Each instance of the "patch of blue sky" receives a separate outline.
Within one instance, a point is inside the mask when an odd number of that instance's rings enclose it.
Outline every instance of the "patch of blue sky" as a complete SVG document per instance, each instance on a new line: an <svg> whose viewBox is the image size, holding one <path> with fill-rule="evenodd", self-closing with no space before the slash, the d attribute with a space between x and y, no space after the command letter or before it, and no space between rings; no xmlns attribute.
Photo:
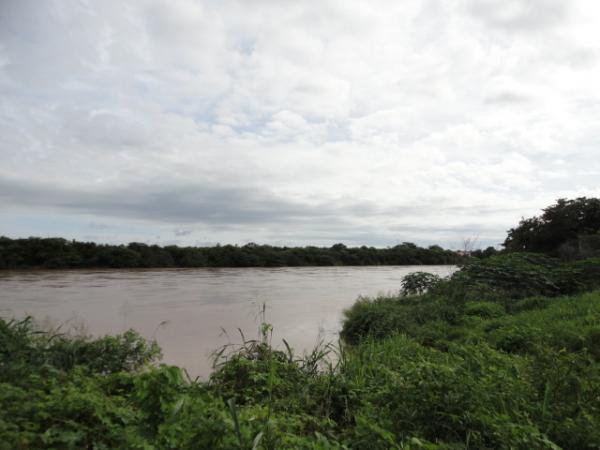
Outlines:
<svg viewBox="0 0 600 450"><path fill-rule="evenodd" d="M12 238L24 238L32 236L39 237L62 237L67 239L90 240L101 242L125 242L129 240L146 240L150 226L146 227L138 224L121 221L108 220L94 216L84 216L41 212L37 213L9 211L2 211L0 215L0 235L5 235Z"/></svg>

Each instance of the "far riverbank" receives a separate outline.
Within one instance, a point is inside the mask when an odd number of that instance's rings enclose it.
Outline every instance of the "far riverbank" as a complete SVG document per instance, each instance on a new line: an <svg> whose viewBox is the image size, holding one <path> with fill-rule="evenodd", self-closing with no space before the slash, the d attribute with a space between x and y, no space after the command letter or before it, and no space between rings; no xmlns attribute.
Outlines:
<svg viewBox="0 0 600 450"><path fill-rule="evenodd" d="M121 268L199 268L203 267L222 268L245 267L306 267L361 266L430 265L459 265L469 258L464 252L450 250L434 245L425 248L408 242L386 248L362 247L348 247L340 243L327 247L282 247L250 243L242 246L234 245L218 245L206 247L182 247L174 245L163 246L134 243L123 245L98 244L93 242L82 242L60 238L38 238L14 239L0 236L0 269L32 269ZM488 257L498 252L492 246L487 249L471 252L470 256Z"/></svg>

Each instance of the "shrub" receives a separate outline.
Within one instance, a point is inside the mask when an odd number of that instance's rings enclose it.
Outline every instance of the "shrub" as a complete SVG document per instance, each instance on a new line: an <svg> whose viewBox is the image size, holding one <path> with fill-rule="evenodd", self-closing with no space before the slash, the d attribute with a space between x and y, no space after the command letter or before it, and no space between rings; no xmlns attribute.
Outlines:
<svg viewBox="0 0 600 450"><path fill-rule="evenodd" d="M486 285L499 292L507 298L521 298L536 295L557 295L561 293L555 271L560 267L560 261L540 255L523 253L521 254L510 254L494 256L483 260L473 260L453 275L453 281L460 282L472 287L482 284Z"/></svg>
<svg viewBox="0 0 600 450"><path fill-rule="evenodd" d="M401 295L420 295L438 285L442 279L437 275L426 272L417 271L404 276L401 282Z"/></svg>
<svg viewBox="0 0 600 450"><path fill-rule="evenodd" d="M586 331L585 338L585 345L588 350L593 356L597 360L595 361L600 361L600 326L595 326L590 328Z"/></svg>
<svg viewBox="0 0 600 450"><path fill-rule="evenodd" d="M409 333L421 324L433 319L436 312L430 301L411 298L380 297L375 299L361 298L350 308L344 311L345 318L340 336L344 342L354 345L367 337L382 338L401 332Z"/></svg>
<svg viewBox="0 0 600 450"><path fill-rule="evenodd" d="M470 316L476 316L484 318L491 318L500 317L505 315L505 309L500 305L496 303L488 302L470 302L465 305L464 314Z"/></svg>
<svg viewBox="0 0 600 450"><path fill-rule="evenodd" d="M537 297L531 297L520 300L511 304L511 312L516 313L524 311L537 310L543 309L549 306L552 301L547 297L535 296Z"/></svg>

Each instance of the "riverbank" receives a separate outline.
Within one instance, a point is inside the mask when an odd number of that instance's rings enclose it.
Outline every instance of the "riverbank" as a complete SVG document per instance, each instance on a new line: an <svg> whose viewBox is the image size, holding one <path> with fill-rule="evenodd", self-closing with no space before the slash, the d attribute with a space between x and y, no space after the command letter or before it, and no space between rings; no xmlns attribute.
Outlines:
<svg viewBox="0 0 600 450"><path fill-rule="evenodd" d="M261 305L266 303L266 319L275 326L273 341L281 346L283 337L300 352L313 346L319 336L328 340L336 340L341 324L343 310L349 308L357 297L398 292L404 275L421 269L445 277L456 271L456 266L379 266L341 267L292 268L106 269L101 271L69 270L0 273L0 317L23 317L29 315L56 326L64 324L60 330L65 331L72 325L82 326L92 336L122 333L131 327L148 339L156 339L163 351L163 361L187 369L191 375L207 379L211 371L210 352L231 340L239 340L238 327L248 336L254 336L261 320L258 313Z"/></svg>
<svg viewBox="0 0 600 450"><path fill-rule="evenodd" d="M30 322L0 322L2 341L0 431L4 448L104 448L319 449L346 448L361 449L454 448L575 449L594 448L600 441L600 321L599 260L591 260L570 264L537 255L522 254L493 258L464 267L449 280L431 283L427 294L361 300L347 312L342 334L347 345L321 345L302 358L289 351L276 351L270 346L271 326L264 324L261 335L237 348L225 348L217 359L217 367L209 382L192 381L178 367L154 364L158 349L133 332L96 340L35 333Z"/></svg>
<svg viewBox="0 0 600 450"><path fill-rule="evenodd" d="M206 267L221 268L244 267L294 267L317 266L369 266L392 265L427 265L458 264L468 259L459 252L444 249L435 245L425 248L407 242L388 248L362 247L347 247L340 243L327 247L282 247L250 243L242 246L232 245L218 245L206 247L189 247L148 245L143 243L130 243L126 245L112 245L73 241L60 238L40 238L12 239L0 236L0 269L30 269L34 268L57 269L90 268L192 268ZM478 251L477 256L486 257L497 252L491 247L484 252Z"/></svg>

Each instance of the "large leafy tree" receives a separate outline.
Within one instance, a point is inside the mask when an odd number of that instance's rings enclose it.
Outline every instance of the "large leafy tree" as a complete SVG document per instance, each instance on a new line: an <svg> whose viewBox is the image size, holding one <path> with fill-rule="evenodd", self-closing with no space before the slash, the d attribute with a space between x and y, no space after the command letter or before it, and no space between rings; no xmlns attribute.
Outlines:
<svg viewBox="0 0 600 450"><path fill-rule="evenodd" d="M581 197L572 200L560 199L555 204L544 209L543 215L521 220L518 226L509 230L508 235L503 245L508 251L520 251L539 252L554 255L571 255L579 251L581 239L587 237L600 234L600 199Z"/></svg>

